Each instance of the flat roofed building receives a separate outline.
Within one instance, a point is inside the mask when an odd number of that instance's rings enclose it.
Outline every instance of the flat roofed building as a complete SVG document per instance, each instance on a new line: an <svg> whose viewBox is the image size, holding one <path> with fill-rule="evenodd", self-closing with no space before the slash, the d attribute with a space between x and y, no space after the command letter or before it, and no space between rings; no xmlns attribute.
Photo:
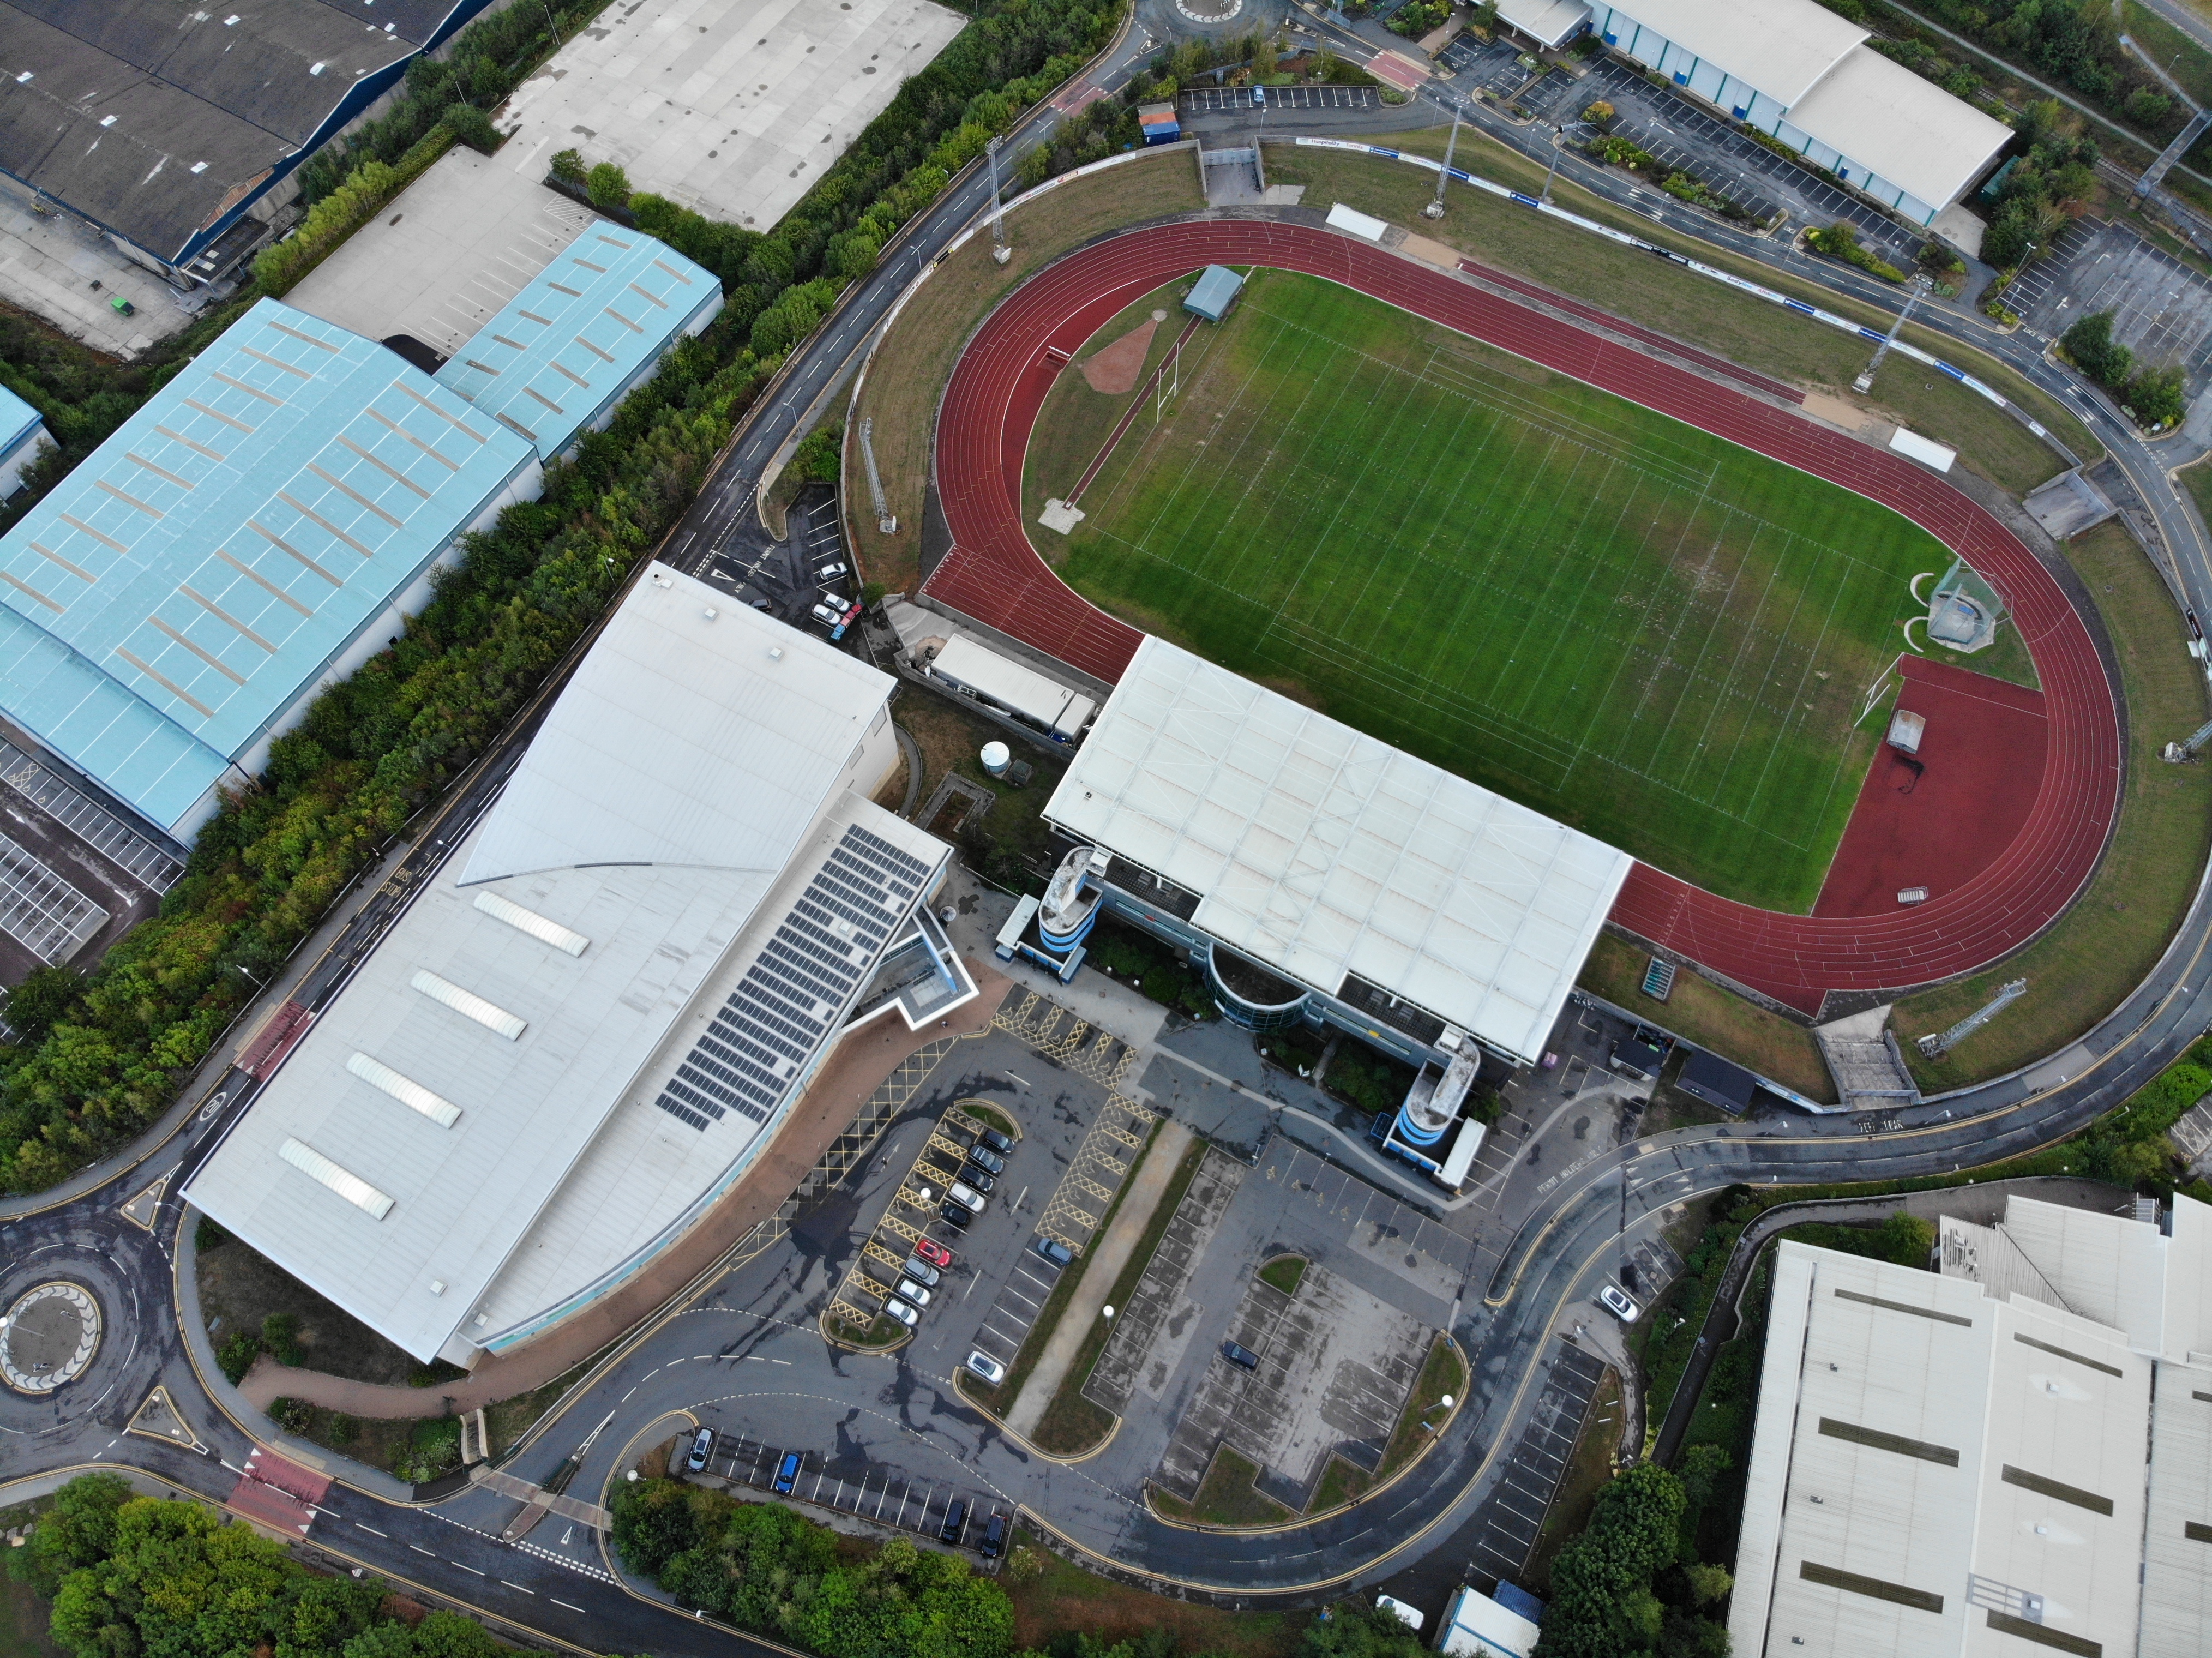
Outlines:
<svg viewBox="0 0 2212 1658"><path fill-rule="evenodd" d="M540 466L530 446L385 349L276 301L263 300L188 364L0 540L0 712L156 828L185 840L219 805L218 786L246 780L326 679L345 674L397 635L404 613L428 600L431 568L503 506L536 493Z"/></svg>
<svg viewBox="0 0 2212 1658"><path fill-rule="evenodd" d="M1108 888L1118 911L1170 937L1218 942L1266 971L1254 976L1229 958L1216 992L1277 1014L1303 993L1322 1017L1448 1061L1463 1031L1514 1064L1535 1059L1632 864L1626 854L1158 639L1146 637L1044 811L1061 834L1113 854Z"/></svg>
<svg viewBox="0 0 2212 1658"><path fill-rule="evenodd" d="M599 222L569 243L439 370L436 379L534 446L549 460L568 452L584 432L604 427L622 396L651 373L674 343L704 329L722 307L722 287L714 275L650 236Z"/></svg>
<svg viewBox="0 0 2212 1658"><path fill-rule="evenodd" d="M412 338L435 355L428 373L455 355L580 234L601 222L591 209L501 161L459 144L444 154L373 219L356 231L287 292L286 303L378 341Z"/></svg>
<svg viewBox="0 0 2212 1658"><path fill-rule="evenodd" d="M2008 143L2012 130L1866 46L1869 32L1813 0L1633 0L1625 6L1594 0L1589 8L1604 42L1784 144L1917 225L1928 225L1960 197Z"/></svg>
<svg viewBox="0 0 2212 1658"><path fill-rule="evenodd" d="M962 634L947 641L925 669L931 676L1012 714L1060 743L1072 742L1082 733L1097 706L1090 696L1060 683L1023 663L994 651Z"/></svg>
<svg viewBox="0 0 2212 1658"><path fill-rule="evenodd" d="M1547 49L1559 49L1591 28L1590 6L1583 0L1501 0L1497 9L1503 23L1525 38Z"/></svg>
<svg viewBox="0 0 2212 1658"><path fill-rule="evenodd" d="M372 14L341 0L267 0L241 9L182 8L157 0L0 0L0 171L101 228L139 262L193 282L213 280L266 233L246 216L253 203L391 88L416 54L437 46L488 3L486 0L381 0Z"/></svg>
<svg viewBox="0 0 2212 1658"><path fill-rule="evenodd" d="M942 872L950 848L867 799L897 762L884 674L657 564L625 598L560 697L504 791L289 1056L187 1188L190 1202L410 1353L462 1363L527 1339L612 1291L683 1235L755 1164ZM296 1144L360 1185L350 1190L285 1149Z"/></svg>
<svg viewBox="0 0 2212 1658"><path fill-rule="evenodd" d="M2168 1655L2212 1651L2212 1549L2202 1540L2212 1477L2212 1353L2201 1347L2212 1209L2177 1196L2169 1227L2013 1197L1995 1226L1943 1219L1939 1274L1784 1242L1777 1257L1730 1620L1733 1649L1741 1655L2076 1653Z"/></svg>

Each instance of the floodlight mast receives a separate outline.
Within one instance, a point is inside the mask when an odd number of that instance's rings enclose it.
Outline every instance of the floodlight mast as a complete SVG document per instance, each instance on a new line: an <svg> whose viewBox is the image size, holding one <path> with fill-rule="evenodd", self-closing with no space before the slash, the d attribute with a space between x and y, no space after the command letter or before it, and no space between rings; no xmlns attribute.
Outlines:
<svg viewBox="0 0 2212 1658"><path fill-rule="evenodd" d="M1006 240L1004 229L996 155L1002 141L1000 136L994 135L987 141L986 154L991 195L991 222L994 242L993 258L1003 266L1010 260L1012 250Z"/></svg>
<svg viewBox="0 0 2212 1658"><path fill-rule="evenodd" d="M1854 381L1854 391L1866 394L1870 389L1875 377L1886 356L1894 343L1911 314L1914 306L1928 289L1925 277L1916 277L1908 288L1905 303L1890 331L1880 344L1866 368Z"/></svg>
<svg viewBox="0 0 2212 1658"><path fill-rule="evenodd" d="M897 520L888 508L872 443L872 417L868 417L861 422L859 435L864 464L872 495L872 504L878 518L879 533L889 535L896 533Z"/></svg>
<svg viewBox="0 0 2212 1658"><path fill-rule="evenodd" d="M1437 176L1435 195L1431 203L1423 210L1423 216L1434 220L1443 216L1446 183L1451 171L1457 135L1462 119L1462 110L1455 106L1454 112L1454 120L1444 160Z"/></svg>

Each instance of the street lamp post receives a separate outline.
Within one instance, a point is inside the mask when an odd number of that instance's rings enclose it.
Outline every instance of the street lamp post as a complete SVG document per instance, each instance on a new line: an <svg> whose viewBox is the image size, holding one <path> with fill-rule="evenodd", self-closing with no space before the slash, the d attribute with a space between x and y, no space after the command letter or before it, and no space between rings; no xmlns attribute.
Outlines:
<svg viewBox="0 0 2212 1658"><path fill-rule="evenodd" d="M1544 204L1550 205L1552 186L1563 148L1564 129L1555 125L1553 128L1553 155L1540 200Z"/></svg>

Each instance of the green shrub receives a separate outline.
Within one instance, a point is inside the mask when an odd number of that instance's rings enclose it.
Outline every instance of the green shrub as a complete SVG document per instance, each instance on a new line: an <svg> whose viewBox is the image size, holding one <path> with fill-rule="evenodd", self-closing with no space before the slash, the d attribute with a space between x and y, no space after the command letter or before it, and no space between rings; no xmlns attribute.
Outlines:
<svg viewBox="0 0 2212 1658"><path fill-rule="evenodd" d="M778 1503L738 1503L724 1493L657 1478L617 1484L610 1496L614 1546L629 1569L653 1577L684 1607L697 1608L747 1631L832 1658L882 1658L885 1655L928 1654L931 1658L1006 1658L1013 1637L1012 1606L997 1583L975 1575L966 1559L900 1537L853 1555L841 1554L836 1535Z"/></svg>
<svg viewBox="0 0 2212 1658"><path fill-rule="evenodd" d="M2083 316L2065 330L2059 342L2066 355L2093 380L2109 388L2118 388L2127 381L2135 360L2131 349L2112 337L2115 313L2109 309Z"/></svg>
<svg viewBox="0 0 2212 1658"><path fill-rule="evenodd" d="M288 1431L299 1434L307 1434L313 1424L315 1407L308 1402L287 1397L280 1397L271 1401L268 1412L270 1418Z"/></svg>
<svg viewBox="0 0 2212 1658"><path fill-rule="evenodd" d="M586 176L586 188L592 204L603 210L626 208L630 198L631 190L625 170L612 162L602 162L592 167Z"/></svg>
<svg viewBox="0 0 2212 1658"><path fill-rule="evenodd" d="M1396 1111L1401 1105L1414 1080L1414 1070L1353 1038L1340 1036L1324 1076L1325 1087L1359 1109L1370 1114Z"/></svg>
<svg viewBox="0 0 2212 1658"><path fill-rule="evenodd" d="M234 1385L239 1383L264 1350L262 1339L258 1332L240 1329L228 1337L217 1349L217 1363L225 1377Z"/></svg>
<svg viewBox="0 0 2212 1658"><path fill-rule="evenodd" d="M458 1417L444 1417L418 1420L408 1438L393 1454L392 1471L402 1479L413 1485L425 1485L460 1465L461 1423Z"/></svg>
<svg viewBox="0 0 2212 1658"><path fill-rule="evenodd" d="M301 1364L305 1357L297 1341L298 1319L289 1312L275 1312L265 1316L262 1325L261 1335L264 1345L280 1364L295 1368Z"/></svg>
<svg viewBox="0 0 2212 1658"><path fill-rule="evenodd" d="M579 150L571 147L556 152L549 165L550 175L567 183L581 185L588 176Z"/></svg>
<svg viewBox="0 0 2212 1658"><path fill-rule="evenodd" d="M487 113L471 105L462 103L450 106L441 118L441 124L455 140L484 155L492 155L505 139Z"/></svg>
<svg viewBox="0 0 2212 1658"><path fill-rule="evenodd" d="M2155 428L2178 424L2187 413L2182 369L2176 364L2160 367L2148 367L2139 370L2128 382L2122 393L2122 401L2141 423Z"/></svg>
<svg viewBox="0 0 2212 1658"><path fill-rule="evenodd" d="M205 1253L233 1240L231 1236L210 1218L203 1215L198 1220L195 1228L194 1246L197 1253Z"/></svg>

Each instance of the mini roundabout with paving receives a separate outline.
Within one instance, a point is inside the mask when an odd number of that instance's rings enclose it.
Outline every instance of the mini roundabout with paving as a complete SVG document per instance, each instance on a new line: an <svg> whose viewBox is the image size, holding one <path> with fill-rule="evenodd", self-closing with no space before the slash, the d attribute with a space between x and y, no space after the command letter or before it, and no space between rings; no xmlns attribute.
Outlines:
<svg viewBox="0 0 2212 1658"><path fill-rule="evenodd" d="M1109 683L1127 667L1142 634L1069 587L1034 545L1024 515L1024 471L1048 398L1109 322L1158 290L1212 265L1316 276L1615 396L1888 508L1931 536L1993 588L2032 659L2036 688L2009 683L1906 650L1895 663L1894 707L1923 719L1925 744L1916 756L1887 743L1876 748L1808 914L1733 902L1639 859L1610 917L1617 931L1808 1017L1848 1011L1978 969L2029 943L2067 910L2094 872L2116 818L2123 772L2120 703L2100 643L2052 571L1996 514L1933 471L1805 416L1800 392L1516 278L1464 261L1452 271L1321 225L1254 217L1160 222L1103 237L1046 265L996 305L957 356L940 404L933 477L951 543L922 584L929 597Z"/></svg>

